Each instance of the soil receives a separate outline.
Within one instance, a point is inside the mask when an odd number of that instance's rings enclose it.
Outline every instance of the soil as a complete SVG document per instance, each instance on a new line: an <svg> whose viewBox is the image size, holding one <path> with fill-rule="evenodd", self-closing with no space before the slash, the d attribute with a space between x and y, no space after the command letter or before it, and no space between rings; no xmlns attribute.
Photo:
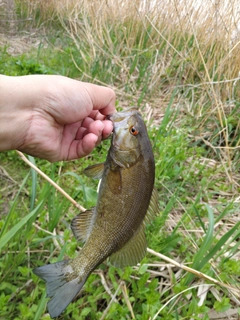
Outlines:
<svg viewBox="0 0 240 320"><path fill-rule="evenodd" d="M39 29L33 29L30 23L27 24L26 22L31 22L31 17L24 19L18 17L16 6L14 0L0 0L0 47L7 46L7 52L12 55L19 55L24 53L30 51L31 48L37 48L42 40L42 38L40 42L39 33ZM23 25L27 25L23 29Z"/></svg>

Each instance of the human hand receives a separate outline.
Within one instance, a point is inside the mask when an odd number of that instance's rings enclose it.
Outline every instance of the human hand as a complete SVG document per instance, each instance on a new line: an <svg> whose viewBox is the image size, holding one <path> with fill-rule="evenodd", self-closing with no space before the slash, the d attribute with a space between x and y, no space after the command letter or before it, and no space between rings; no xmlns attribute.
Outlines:
<svg viewBox="0 0 240 320"><path fill-rule="evenodd" d="M32 75L34 76L12 77L1 76L0 81L0 91L2 98L0 102L0 120L0 137L6 137L5 141L0 141L0 151L12 149L17 149L31 155L46 159L52 162L62 160L71 160L83 157L90 153L94 148L98 144L111 133L113 128L111 121L105 120L105 116L115 112L115 93L109 88L103 87L70 79L66 77L45 75ZM11 135L9 143L9 126Z"/></svg>

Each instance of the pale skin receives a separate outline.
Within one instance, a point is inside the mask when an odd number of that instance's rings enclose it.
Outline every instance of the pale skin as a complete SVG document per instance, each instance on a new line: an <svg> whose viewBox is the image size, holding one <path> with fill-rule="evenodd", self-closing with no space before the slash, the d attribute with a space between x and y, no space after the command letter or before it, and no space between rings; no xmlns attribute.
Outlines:
<svg viewBox="0 0 240 320"><path fill-rule="evenodd" d="M16 149L33 156L45 159L51 162L81 158L91 153L95 146L111 134L113 127L111 121L105 119L107 115L111 114L115 112L115 94L113 90L109 88L82 82L61 76L47 75L34 75L15 77L0 75L0 151L4 151Z"/></svg>

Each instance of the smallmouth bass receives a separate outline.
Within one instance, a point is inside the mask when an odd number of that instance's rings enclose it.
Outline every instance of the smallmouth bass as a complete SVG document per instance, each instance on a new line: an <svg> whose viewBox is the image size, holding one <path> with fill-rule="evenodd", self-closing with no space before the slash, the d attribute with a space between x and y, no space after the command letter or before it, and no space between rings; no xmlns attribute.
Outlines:
<svg viewBox="0 0 240 320"><path fill-rule="evenodd" d="M85 174L90 177L101 179L96 207L79 214L72 221L71 226L73 233L78 240L85 242L79 255L74 259L62 261L33 269L34 273L46 282L47 294L50 299L48 303L48 309L50 316L54 318L60 315L79 292L93 270L108 258L113 265L120 267L135 265L142 260L146 253L147 245L144 230L146 221L151 219L158 211L158 194L154 187L155 169L154 158L151 145L145 124L138 110L132 110L115 113L108 117L113 123L113 131L111 145L105 163L91 166L85 169Z"/></svg>

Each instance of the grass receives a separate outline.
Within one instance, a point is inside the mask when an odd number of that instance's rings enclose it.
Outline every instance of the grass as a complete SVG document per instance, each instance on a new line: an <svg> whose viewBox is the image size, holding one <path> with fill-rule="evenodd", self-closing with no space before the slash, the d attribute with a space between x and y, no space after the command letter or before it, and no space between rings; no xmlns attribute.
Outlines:
<svg viewBox="0 0 240 320"><path fill-rule="evenodd" d="M238 319L240 312L239 289L240 269L239 265L240 163L239 155L240 141L239 100L239 42L236 29L238 19L237 2L233 1L225 6L221 1L201 8L194 5L194 1L166 1L143 7L140 1L130 2L119 0L117 11L115 2L103 1L89 5L88 1L40 1L16 1L16 11L20 20L18 33L20 40L23 33L37 31L36 47L29 46L22 54L13 55L14 48L8 38L0 48L1 63L0 73L18 75L37 73L46 74L59 74L113 87L116 91L118 99L118 108L137 104L145 116L154 150L156 165L156 184L160 198L160 213L147 228L146 233L150 250L139 266L120 269L104 264L91 275L79 297L67 309L60 319L189 319L213 319L216 315L220 318ZM80 248L69 228L70 221L80 211L44 179L21 160L15 151L0 153L0 252L0 319L51 319L46 311L45 285L31 272L34 267L77 255ZM69 162L51 164L43 160L28 158L34 163L83 207L89 208L95 204L97 183L81 174L83 168L91 164L104 161L110 142L106 141L87 158ZM164 261L164 255L172 259Z"/></svg>

